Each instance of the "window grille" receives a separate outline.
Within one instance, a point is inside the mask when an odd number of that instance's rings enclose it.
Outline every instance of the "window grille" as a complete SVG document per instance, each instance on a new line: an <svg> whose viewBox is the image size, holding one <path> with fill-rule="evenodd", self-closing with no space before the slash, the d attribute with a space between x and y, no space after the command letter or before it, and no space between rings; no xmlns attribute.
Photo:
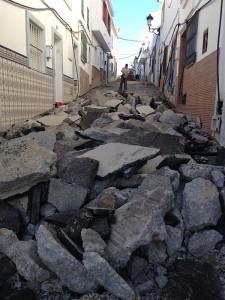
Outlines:
<svg viewBox="0 0 225 300"><path fill-rule="evenodd" d="M43 70L43 59L42 40L42 30L32 22L30 22L30 66L31 68L36 70L41 71Z"/></svg>
<svg viewBox="0 0 225 300"><path fill-rule="evenodd" d="M187 25L186 36L186 49L185 60L184 64L186 68L190 66L195 63L196 59L196 49L197 39L198 27L198 23L199 13L197 12L190 20Z"/></svg>
<svg viewBox="0 0 225 300"><path fill-rule="evenodd" d="M83 63L87 63L87 39L84 33L82 31L81 36L81 59Z"/></svg>

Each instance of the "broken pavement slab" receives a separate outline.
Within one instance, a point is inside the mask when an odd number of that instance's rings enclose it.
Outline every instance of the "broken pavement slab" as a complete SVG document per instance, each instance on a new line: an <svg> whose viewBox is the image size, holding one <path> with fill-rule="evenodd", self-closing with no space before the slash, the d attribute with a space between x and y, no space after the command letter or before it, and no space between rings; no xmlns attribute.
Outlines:
<svg viewBox="0 0 225 300"><path fill-rule="evenodd" d="M49 150L39 146L37 142L33 140L24 140L23 137L12 140L6 142L0 146L0 199L4 199L13 195L20 194L28 190L33 186L40 182L48 180L56 174L56 170L55 166L56 160L56 154Z"/></svg>
<svg viewBox="0 0 225 300"><path fill-rule="evenodd" d="M114 99L107 101L105 104L105 106L112 108L116 108L121 104L123 103L123 100Z"/></svg>
<svg viewBox="0 0 225 300"><path fill-rule="evenodd" d="M112 229L110 237L107 243L106 254L107 259L114 268L119 269L126 266L131 254L142 245L147 245L157 236L157 240L166 240L167 234L164 219L165 214L173 208L174 204L174 194L170 191L166 190L163 188L158 188L152 191L145 190L139 193L128 203L117 209L115 213L116 219L116 223L112 225Z"/></svg>
<svg viewBox="0 0 225 300"><path fill-rule="evenodd" d="M64 284L71 290L78 293L90 293L94 291L98 288L98 285L91 276L86 270L84 266L68 251L61 244L47 228L41 225L36 235L37 245L38 249L38 253L44 263L51 271L55 273Z"/></svg>
<svg viewBox="0 0 225 300"><path fill-rule="evenodd" d="M49 115L42 117L38 119L37 118L37 122L38 122L46 126L55 126L60 125L67 117L68 119L68 114L66 113L64 113L60 115Z"/></svg>
<svg viewBox="0 0 225 300"><path fill-rule="evenodd" d="M154 114L155 112L155 110L149 106L147 105L139 105L141 106L137 106L136 109L140 114L149 115Z"/></svg>
<svg viewBox="0 0 225 300"><path fill-rule="evenodd" d="M84 254L84 258L83 262L85 267L95 280L108 291L124 300L134 300L136 299L134 291L131 288L125 280L121 277L119 275L110 265L107 261L98 254L93 252L85 252Z"/></svg>
<svg viewBox="0 0 225 300"><path fill-rule="evenodd" d="M119 143L107 143L109 144L102 145L98 147L79 156L78 155L78 159L88 157L95 160L99 161L99 166L97 174L99 177L104 178L115 173L122 171L130 167L138 164L144 161L154 157L159 153L159 149L138 146L134 145L130 145Z"/></svg>
<svg viewBox="0 0 225 300"><path fill-rule="evenodd" d="M50 276L49 272L43 268L41 260L38 256L36 246L36 242L32 240L28 241L19 241L15 233L5 228L0 228L0 250L8 257L9 257L16 266L17 270L27 281L36 282L42 282L49 278Z"/></svg>

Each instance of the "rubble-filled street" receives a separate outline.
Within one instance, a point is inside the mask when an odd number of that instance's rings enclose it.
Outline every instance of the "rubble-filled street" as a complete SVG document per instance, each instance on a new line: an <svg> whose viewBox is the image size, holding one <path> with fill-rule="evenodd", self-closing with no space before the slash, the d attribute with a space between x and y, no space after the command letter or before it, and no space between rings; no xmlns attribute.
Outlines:
<svg viewBox="0 0 225 300"><path fill-rule="evenodd" d="M146 82L128 81L128 93L118 93L119 81L94 89L74 102L56 108L23 123L16 124L0 137L0 247L0 299L70 300L74 299L91 300L143 300L216 300L225 299L225 221L224 217L225 201L225 150L206 133L202 131L200 118L193 120L179 112L165 99L157 88Z"/></svg>

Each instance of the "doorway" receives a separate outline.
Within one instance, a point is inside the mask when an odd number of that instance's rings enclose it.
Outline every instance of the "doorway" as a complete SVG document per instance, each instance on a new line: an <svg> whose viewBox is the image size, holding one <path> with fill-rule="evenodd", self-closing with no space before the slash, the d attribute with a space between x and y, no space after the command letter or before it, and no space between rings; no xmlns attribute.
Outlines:
<svg viewBox="0 0 225 300"><path fill-rule="evenodd" d="M54 103L59 102L63 102L63 71L62 56L63 58L62 51L62 38L60 34L56 31L54 29L53 36L53 84L53 89Z"/></svg>

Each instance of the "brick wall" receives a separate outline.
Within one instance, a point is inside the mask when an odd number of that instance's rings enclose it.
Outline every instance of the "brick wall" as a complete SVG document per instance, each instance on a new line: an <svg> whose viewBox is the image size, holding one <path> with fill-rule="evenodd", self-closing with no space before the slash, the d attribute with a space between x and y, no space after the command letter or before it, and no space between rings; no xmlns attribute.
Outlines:
<svg viewBox="0 0 225 300"><path fill-rule="evenodd" d="M186 104L181 104L178 98L177 98L175 103L179 110L195 119L198 115L201 118L203 129L210 133L211 133L211 119L213 115L216 89L216 61L217 55L216 51L215 51L206 57L184 71L183 88L183 94L186 94ZM178 78L175 78L177 84L179 82Z"/></svg>

